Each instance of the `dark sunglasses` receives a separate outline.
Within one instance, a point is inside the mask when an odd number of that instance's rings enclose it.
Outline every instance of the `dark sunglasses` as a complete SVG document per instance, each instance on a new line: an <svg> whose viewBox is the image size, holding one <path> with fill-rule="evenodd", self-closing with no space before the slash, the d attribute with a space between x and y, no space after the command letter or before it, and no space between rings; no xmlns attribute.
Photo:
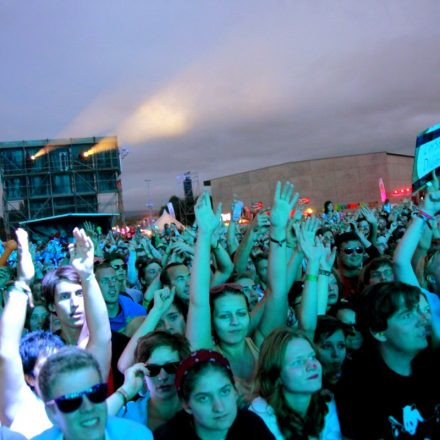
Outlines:
<svg viewBox="0 0 440 440"><path fill-rule="evenodd" d="M64 395L47 402L46 401L46 405L52 405L56 404L59 410L64 413L70 413L75 411L80 408L83 402L83 397L86 396L90 402L97 404L102 403L106 400L107 396L107 384L102 383L93 386L83 391Z"/></svg>
<svg viewBox="0 0 440 440"><path fill-rule="evenodd" d="M156 377L160 372L163 368L168 374L175 374L180 364L180 362L172 362L161 365L151 364L145 364L145 366L149 372L148 376L151 377Z"/></svg>
<svg viewBox="0 0 440 440"><path fill-rule="evenodd" d="M210 294L213 295L222 293L226 291L231 290L235 292L243 292L242 286L240 284L234 283L225 283L211 288L210 290Z"/></svg>
<svg viewBox="0 0 440 440"><path fill-rule="evenodd" d="M127 267L126 264L113 264L115 265L111 265L114 270L118 270L122 268L125 269Z"/></svg>
<svg viewBox="0 0 440 440"><path fill-rule="evenodd" d="M355 248L349 248L343 249L343 251L346 255L350 255L354 253L355 251L358 254L363 254L364 252L364 248L362 247L357 247Z"/></svg>

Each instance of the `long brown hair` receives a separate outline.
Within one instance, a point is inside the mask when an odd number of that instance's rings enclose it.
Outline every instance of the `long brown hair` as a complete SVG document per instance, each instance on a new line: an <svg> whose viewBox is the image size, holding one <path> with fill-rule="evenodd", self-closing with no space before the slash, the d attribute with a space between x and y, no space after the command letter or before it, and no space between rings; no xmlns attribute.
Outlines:
<svg viewBox="0 0 440 440"><path fill-rule="evenodd" d="M324 420L328 410L327 402L331 401L331 396L329 392L321 389L313 394L305 419L289 406L284 394L284 388L280 380L281 371L283 367L285 355L288 343L294 339L305 339L314 348L313 344L301 331L285 327L276 329L269 334L265 339L262 345L259 358L257 377L257 387L258 395L265 399L272 407L275 413L279 428L286 440L292 439L307 440L310 436L319 437L324 425Z"/></svg>

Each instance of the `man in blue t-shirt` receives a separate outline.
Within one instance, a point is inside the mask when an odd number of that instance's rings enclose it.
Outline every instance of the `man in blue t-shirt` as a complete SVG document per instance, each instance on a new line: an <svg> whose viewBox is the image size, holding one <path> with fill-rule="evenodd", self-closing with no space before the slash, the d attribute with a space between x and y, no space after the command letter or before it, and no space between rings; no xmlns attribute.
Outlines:
<svg viewBox="0 0 440 440"><path fill-rule="evenodd" d="M106 304L110 321L111 330L124 334L130 338L143 320L146 314L146 310L140 305L136 303L131 299L126 296L120 294L118 287L119 284L116 272L109 263L104 262L95 267L95 274Z"/></svg>

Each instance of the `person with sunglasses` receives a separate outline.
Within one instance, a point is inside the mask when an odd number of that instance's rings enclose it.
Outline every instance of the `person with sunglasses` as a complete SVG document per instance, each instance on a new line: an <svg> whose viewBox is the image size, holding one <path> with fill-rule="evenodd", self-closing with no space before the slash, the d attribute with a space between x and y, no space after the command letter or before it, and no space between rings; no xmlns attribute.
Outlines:
<svg viewBox="0 0 440 440"><path fill-rule="evenodd" d="M108 417L106 404L107 386L103 381L98 364L92 355L81 349L74 347L66 347L50 356L42 367L38 379L38 387L45 405L46 413L54 426L35 437L36 440L46 440L63 438L65 440L92 440L119 439L125 436L132 438L153 439L152 434L150 430L138 423L120 418Z"/></svg>
<svg viewBox="0 0 440 440"><path fill-rule="evenodd" d="M60 337L48 332L31 332L20 340L28 306L33 307L33 297L29 285L35 273L26 232L20 228L16 231L19 247L18 275L10 294L4 311L0 319L0 422L29 438L35 436L51 425L45 413L43 403L37 394L36 385L39 371L49 355L60 349L64 342L74 345L82 344L88 351L93 352L105 377L109 373L111 353L111 335L106 308L93 272L94 245L84 231L75 228L73 232L75 243L70 244L71 266L63 266L46 276L43 283L44 292L49 309L56 314L60 321L61 327ZM87 322L88 335L81 331Z"/></svg>
<svg viewBox="0 0 440 440"><path fill-rule="evenodd" d="M268 333L273 329L286 324L287 318L287 276L286 228L290 213L298 198L298 194L293 192L293 186L289 181L284 185L278 182L275 192L273 206L270 217L270 248L268 266L268 290L264 300L265 308L263 315L249 338L248 335L251 321L247 299L240 286L235 284L225 284L210 290L211 274L210 270L211 238L219 223L219 215L214 214L209 196L206 192L200 196L195 208L195 213L198 226L198 232L190 284L190 301L186 331L187 337L191 344L192 349L215 349L223 354L229 361L237 383L240 397L245 400L249 398L257 363L259 347Z"/></svg>
<svg viewBox="0 0 440 440"><path fill-rule="evenodd" d="M182 408L174 386L174 379L177 368L181 360L188 356L190 352L189 343L183 336L162 331L154 331L138 339L135 355L135 364L126 370L124 383L107 401L110 414L136 421L145 425L153 430L170 419ZM139 399L131 401L138 394L142 395Z"/></svg>
<svg viewBox="0 0 440 440"><path fill-rule="evenodd" d="M348 298L357 293L359 276L364 263L364 256L365 250L357 234L353 232L346 232L336 236L335 241L337 248L337 272L341 281L343 286L342 295L343 298Z"/></svg>

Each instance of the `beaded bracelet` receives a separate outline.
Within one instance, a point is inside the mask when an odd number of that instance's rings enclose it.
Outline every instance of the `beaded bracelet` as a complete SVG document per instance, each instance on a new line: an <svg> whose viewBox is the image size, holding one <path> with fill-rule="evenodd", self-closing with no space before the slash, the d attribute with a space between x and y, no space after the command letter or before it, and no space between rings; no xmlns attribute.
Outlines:
<svg viewBox="0 0 440 440"><path fill-rule="evenodd" d="M320 275L326 276L330 276L332 273L331 271L327 271L327 270L320 269L318 273Z"/></svg>

